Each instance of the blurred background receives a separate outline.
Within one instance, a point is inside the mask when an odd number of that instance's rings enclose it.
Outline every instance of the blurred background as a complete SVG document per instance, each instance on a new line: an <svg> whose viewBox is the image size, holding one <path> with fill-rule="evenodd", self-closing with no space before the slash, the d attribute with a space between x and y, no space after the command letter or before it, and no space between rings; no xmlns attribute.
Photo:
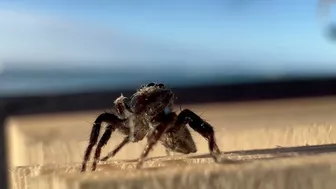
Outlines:
<svg viewBox="0 0 336 189"><path fill-rule="evenodd" d="M92 122L103 110L111 107L115 98L122 93L126 96L131 95L139 86L148 82L162 82L173 88L178 97L177 104L197 104L201 102L214 102L207 105L189 106L215 126L224 150L243 149L273 148L277 145L284 146L313 145L329 143L335 143L336 132L332 133L328 124L335 125L335 98L302 101L295 99L286 103L277 101L222 105L216 102L237 100L332 95L336 95L336 0L173 0L165 1L133 0L113 1L101 0L91 1L85 0L59 1L29 0L0 0L0 155L0 182L4 188L8 172L7 161L13 166L45 164L50 163L78 162L82 160L82 154L86 145ZM128 150L124 150L119 157L137 156L143 148L130 146ZM200 152L208 152L207 145L199 145ZM10 120L6 124L12 131L5 133L5 119ZM115 145L118 138L113 138L109 145ZM21 116L23 114L37 114L37 117ZM39 114L51 112L61 113L57 115ZM75 111L91 110L85 113L75 113ZM10 148L6 152L6 142Z"/></svg>
<svg viewBox="0 0 336 189"><path fill-rule="evenodd" d="M0 97L19 96L42 94L57 94L98 91L130 89L150 81L164 82L172 86L189 86L214 84L235 84L301 78L334 77L336 72L336 14L334 0L307 0L301 1L279 0L192 0L179 1L175 0L165 1L108 1L104 0L84 1L0 0Z"/></svg>

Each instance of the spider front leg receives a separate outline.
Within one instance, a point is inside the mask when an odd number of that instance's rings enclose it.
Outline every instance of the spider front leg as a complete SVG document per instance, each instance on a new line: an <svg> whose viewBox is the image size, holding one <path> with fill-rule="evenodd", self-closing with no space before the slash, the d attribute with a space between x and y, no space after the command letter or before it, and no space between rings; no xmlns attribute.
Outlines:
<svg viewBox="0 0 336 189"><path fill-rule="evenodd" d="M86 165L89 159L93 146L94 146L98 143L97 148L96 148L92 170L96 170L96 165L100 155L101 149L107 142L109 140L112 133L116 128L117 127L125 121L125 120L119 118L116 115L108 113L103 113L98 116L95 121L93 125L92 130L90 135L89 144L85 151L84 158L82 163L81 172L84 172L86 169ZM98 141L98 139L101 127L102 122L106 122L109 124L106 128L106 129L99 142Z"/></svg>
<svg viewBox="0 0 336 189"><path fill-rule="evenodd" d="M148 155L148 154L150 151L159 140L161 137L166 131L169 125L168 123L162 123L157 126L157 127L151 129L154 129L150 132L149 133L147 144L144 149L139 159L138 160L136 167L138 169L142 167L144 160Z"/></svg>
<svg viewBox="0 0 336 189"><path fill-rule="evenodd" d="M214 160L217 162L219 161L219 157L221 152L216 142L214 131L212 126L195 113L188 109L185 109L181 111L177 117L175 124L176 125L188 124L191 128L200 134L208 141L208 145L210 153Z"/></svg>
<svg viewBox="0 0 336 189"><path fill-rule="evenodd" d="M126 137L125 137L121 143L112 151L109 153L104 157L99 161L106 161L110 158L115 156L126 144L130 142L130 137L128 136Z"/></svg>

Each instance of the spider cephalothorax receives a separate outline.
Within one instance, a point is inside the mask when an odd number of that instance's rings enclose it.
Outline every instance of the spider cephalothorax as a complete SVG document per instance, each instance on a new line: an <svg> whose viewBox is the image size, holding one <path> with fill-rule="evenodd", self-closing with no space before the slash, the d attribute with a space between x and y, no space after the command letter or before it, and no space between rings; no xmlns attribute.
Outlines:
<svg viewBox="0 0 336 189"><path fill-rule="evenodd" d="M97 145L94 156L92 170L95 170L98 160L105 161L116 154L123 146L130 142L137 142L147 137L148 143L145 148L138 161L137 168L140 168L144 160L154 145L159 141L167 150L186 154L195 153L197 149L189 130L186 126L187 124L194 130L208 140L209 149L212 156L217 162L220 151L216 143L213 127L189 109L184 109L178 114L172 111L174 102L174 93L163 84L159 83L150 83L139 88L129 99L122 95L114 101L115 109L115 113L103 113L98 116L95 121L92 128L89 144L85 152L84 158L81 171L86 171L86 164L89 159L90 154L94 145ZM106 156L100 159L101 149L108 141L113 131L117 130L125 135L124 140L112 151ZM102 122L108 123L104 133L99 141L98 140Z"/></svg>
<svg viewBox="0 0 336 189"><path fill-rule="evenodd" d="M153 117L154 116L162 112L162 111L166 111L167 113L167 109L172 109L173 104L174 100L174 94L171 90L167 88L162 84L160 84L150 83L146 85L141 87L137 92L132 95L129 104L130 107L132 112L136 114L139 114Z"/></svg>

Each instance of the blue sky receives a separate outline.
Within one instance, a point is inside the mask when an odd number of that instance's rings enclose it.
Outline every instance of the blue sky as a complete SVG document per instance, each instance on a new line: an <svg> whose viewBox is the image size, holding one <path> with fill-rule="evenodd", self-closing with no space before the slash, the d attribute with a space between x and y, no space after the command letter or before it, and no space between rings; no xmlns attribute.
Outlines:
<svg viewBox="0 0 336 189"><path fill-rule="evenodd" d="M187 64L194 64L199 61L201 66L222 66L229 62L237 62L245 66L251 65L276 69L285 69L292 66L302 67L336 69L336 42L329 41L323 34L323 24L317 15L318 0L173 0L165 1L133 0L115 1L99 0L95 1L83 0L60 0L56 1L34 0L0 0L0 40L0 61L11 61L24 60L39 61L43 63L62 60L76 62L105 61L116 62L121 61L183 61ZM335 11L331 11L331 15L336 20ZM239 5L237 1L244 3Z"/></svg>

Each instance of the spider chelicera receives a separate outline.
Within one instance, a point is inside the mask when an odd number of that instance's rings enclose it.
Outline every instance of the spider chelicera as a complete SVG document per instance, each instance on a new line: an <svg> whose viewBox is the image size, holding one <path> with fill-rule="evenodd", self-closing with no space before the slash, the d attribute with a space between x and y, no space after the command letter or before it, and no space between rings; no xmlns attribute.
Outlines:
<svg viewBox="0 0 336 189"><path fill-rule="evenodd" d="M173 111L174 98L174 93L162 83L149 83L140 87L129 99L122 95L114 101L115 109L115 113L102 113L96 119L93 125L88 146L85 151L84 158L82 165L81 172L86 171L86 165L89 159L93 146L97 145L91 170L95 171L98 161L105 161L113 156L129 142L137 142L147 138L147 143L137 162L136 168L141 168L143 163L149 152L158 141L165 147L167 152L171 151L185 154L196 153L197 149L190 132L186 126L187 125L204 137L208 142L209 150L216 163L219 161L220 151L216 143L213 127L194 112L188 109L184 109L178 114ZM118 131L126 136L116 148L100 160L102 146L106 145L113 131ZM98 142L98 138L101 128L103 122L107 123L105 131Z"/></svg>

